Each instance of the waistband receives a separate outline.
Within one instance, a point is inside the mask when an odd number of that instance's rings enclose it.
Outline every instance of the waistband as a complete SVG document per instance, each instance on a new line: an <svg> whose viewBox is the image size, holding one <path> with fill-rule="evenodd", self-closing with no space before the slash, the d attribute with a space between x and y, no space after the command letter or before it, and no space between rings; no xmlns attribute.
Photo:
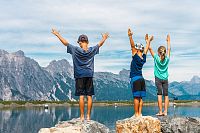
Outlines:
<svg viewBox="0 0 200 133"><path fill-rule="evenodd" d="M132 77L130 80L130 83L132 83L137 80L140 79L144 78L142 77L144 76L134 76L136 77Z"/></svg>

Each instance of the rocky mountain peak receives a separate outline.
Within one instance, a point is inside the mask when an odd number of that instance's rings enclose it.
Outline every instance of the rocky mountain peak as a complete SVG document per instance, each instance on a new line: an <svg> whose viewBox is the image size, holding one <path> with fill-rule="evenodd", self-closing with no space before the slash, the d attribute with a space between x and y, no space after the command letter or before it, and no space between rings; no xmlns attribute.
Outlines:
<svg viewBox="0 0 200 133"><path fill-rule="evenodd" d="M61 59L63 60L57 60L59 61L54 60L51 62L49 64L45 69L52 74L57 73L67 72L68 74L72 76L73 74L73 68L70 64L66 59Z"/></svg>
<svg viewBox="0 0 200 133"><path fill-rule="evenodd" d="M129 75L130 71L126 69L122 69L119 73L119 75L121 75L125 76Z"/></svg>
<svg viewBox="0 0 200 133"><path fill-rule="evenodd" d="M193 76L193 78L191 80L191 82L196 84L200 83L200 77L199 77L197 75Z"/></svg>
<svg viewBox="0 0 200 133"><path fill-rule="evenodd" d="M119 73L121 79L126 81L130 80L129 79L130 70L122 69Z"/></svg>
<svg viewBox="0 0 200 133"><path fill-rule="evenodd" d="M21 50L18 51L11 54L14 54L12 55L19 56L24 56L24 52Z"/></svg>
<svg viewBox="0 0 200 133"><path fill-rule="evenodd" d="M7 51L0 49L0 57L2 55L9 54Z"/></svg>

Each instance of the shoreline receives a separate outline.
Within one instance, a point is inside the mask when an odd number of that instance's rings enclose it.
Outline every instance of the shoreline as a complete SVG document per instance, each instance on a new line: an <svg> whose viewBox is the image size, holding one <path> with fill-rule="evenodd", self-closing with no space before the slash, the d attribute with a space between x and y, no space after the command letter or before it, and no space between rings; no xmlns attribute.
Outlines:
<svg viewBox="0 0 200 133"><path fill-rule="evenodd" d="M48 105L48 107L66 106L79 106L79 104L78 102L64 101L0 101L0 108L3 108L8 107L6 108L12 107L10 108L19 107L45 107L43 106ZM131 101L99 101L95 101L94 103L93 101L93 106L100 106L98 107L105 106L116 106L114 107L123 106L132 106L133 104L133 102ZM189 101L179 101L171 102L170 100L169 106L200 106L200 100L196 101L192 101L187 100ZM157 102L156 101L154 102L144 102L144 106L157 106Z"/></svg>

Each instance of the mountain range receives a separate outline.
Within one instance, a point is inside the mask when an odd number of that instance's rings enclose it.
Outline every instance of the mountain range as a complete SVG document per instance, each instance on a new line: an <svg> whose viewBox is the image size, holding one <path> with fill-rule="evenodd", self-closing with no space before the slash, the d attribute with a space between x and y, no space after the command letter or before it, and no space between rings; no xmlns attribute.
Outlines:
<svg viewBox="0 0 200 133"><path fill-rule="evenodd" d="M70 64L66 59L59 60L57 61L53 60L47 67L41 67L35 60L25 56L23 51L18 51L13 53L9 53L4 50L0 50L0 100L69 100L74 101L79 98L74 96L75 90L75 82L73 76L73 68ZM129 70L123 69L118 74L114 74L110 72L94 72L94 85L95 91L94 100L99 101L122 101L126 100L128 101L133 99L129 83ZM177 82L173 82L169 84L169 96L171 99L175 97L182 100L200 100L200 77L195 76L189 81ZM154 101L157 99L156 88L154 82L149 80L146 80L147 97L144 99L150 101Z"/></svg>

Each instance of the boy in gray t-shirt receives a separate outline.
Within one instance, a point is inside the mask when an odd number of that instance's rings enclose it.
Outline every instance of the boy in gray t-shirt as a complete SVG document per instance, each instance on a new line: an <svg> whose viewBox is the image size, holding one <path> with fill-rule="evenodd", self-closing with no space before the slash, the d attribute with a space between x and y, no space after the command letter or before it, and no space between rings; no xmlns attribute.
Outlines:
<svg viewBox="0 0 200 133"><path fill-rule="evenodd" d="M88 105L87 116L87 120L91 120L90 119L92 104L92 95L94 95L93 79L94 69L94 56L99 53L99 47L100 47L104 44L105 40L109 37L108 33L102 34L102 40L96 45L92 47L88 47L89 41L88 42L88 37L85 35L80 35L77 42L78 43L80 47L79 47L69 44L69 42L62 37L57 30L53 29L52 28L52 33L57 36L62 43L66 46L67 46L67 53L69 53L71 54L73 59L74 73L74 77L76 82L75 84L76 88L75 95L80 97L79 98L80 116L81 121L82 120L84 120L84 96L86 95L88 100L87 103L88 101L87 107Z"/></svg>

